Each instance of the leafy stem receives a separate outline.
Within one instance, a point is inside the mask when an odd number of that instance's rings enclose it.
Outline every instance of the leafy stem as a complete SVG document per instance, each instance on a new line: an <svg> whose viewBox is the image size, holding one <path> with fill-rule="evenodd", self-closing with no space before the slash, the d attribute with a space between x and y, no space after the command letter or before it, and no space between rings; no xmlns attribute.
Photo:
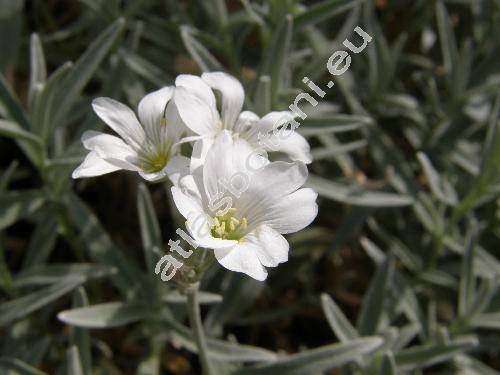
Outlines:
<svg viewBox="0 0 500 375"><path fill-rule="evenodd" d="M204 375L211 375L215 374L211 365L209 358L208 349L201 319L200 305L198 299L199 283L195 283L186 289L187 299L187 309L192 330L194 335L198 350L200 360Z"/></svg>

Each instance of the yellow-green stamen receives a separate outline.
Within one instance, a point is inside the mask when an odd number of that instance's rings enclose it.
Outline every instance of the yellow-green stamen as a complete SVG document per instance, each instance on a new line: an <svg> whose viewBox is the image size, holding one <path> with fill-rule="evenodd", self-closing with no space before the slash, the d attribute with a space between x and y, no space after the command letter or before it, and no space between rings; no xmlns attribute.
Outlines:
<svg viewBox="0 0 500 375"><path fill-rule="evenodd" d="M147 163L145 167L145 171L148 173L152 173L160 171L164 168L167 163L168 159L168 155L159 154L154 157L147 160Z"/></svg>
<svg viewBox="0 0 500 375"><path fill-rule="evenodd" d="M237 210L235 208L231 208L222 216L217 216L213 218L212 226L211 231L212 236L217 238L231 240L239 240L245 235L248 226L246 218L237 219L237 218L233 216Z"/></svg>
<svg viewBox="0 0 500 375"><path fill-rule="evenodd" d="M170 143L166 143L160 147L156 147L151 144L146 144L139 154L140 166L146 173L153 173L161 171L167 164L169 160L170 156Z"/></svg>

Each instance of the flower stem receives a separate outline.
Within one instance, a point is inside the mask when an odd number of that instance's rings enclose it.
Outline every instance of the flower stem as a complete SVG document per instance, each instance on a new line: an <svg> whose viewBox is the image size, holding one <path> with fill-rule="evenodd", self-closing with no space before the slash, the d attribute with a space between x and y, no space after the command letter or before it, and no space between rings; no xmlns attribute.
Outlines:
<svg viewBox="0 0 500 375"><path fill-rule="evenodd" d="M198 348L198 352L204 375L213 375L214 373L209 358L208 349L201 319L200 307L198 300L198 295L199 283L194 283L186 290L187 298L187 308L191 327L193 331L196 343Z"/></svg>

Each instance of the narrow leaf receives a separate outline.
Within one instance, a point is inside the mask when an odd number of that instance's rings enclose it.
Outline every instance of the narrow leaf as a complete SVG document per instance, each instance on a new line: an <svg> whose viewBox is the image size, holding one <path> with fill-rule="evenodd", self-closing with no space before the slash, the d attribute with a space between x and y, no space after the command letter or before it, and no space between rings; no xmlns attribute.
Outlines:
<svg viewBox="0 0 500 375"><path fill-rule="evenodd" d="M322 307L325 315L330 326L338 338L342 342L348 342L355 339L359 337L358 333L352 325L332 299L326 294L322 294L321 299Z"/></svg>
<svg viewBox="0 0 500 375"><path fill-rule="evenodd" d="M417 153L417 157L422 167L432 192L439 200L448 205L454 206L458 203L458 199L457 194L455 190L451 184L445 179L441 177L435 169L427 156L423 152Z"/></svg>
<svg viewBox="0 0 500 375"><path fill-rule="evenodd" d="M398 374L396 365L393 353L389 351L389 352L384 353L380 366L378 373L380 375L396 375Z"/></svg>
<svg viewBox="0 0 500 375"><path fill-rule="evenodd" d="M201 292L201 290L198 294L198 302L201 304L210 304L219 303L223 301L223 297L218 294L206 292ZM167 303L176 304L186 304L187 298L186 296L176 291L171 291L161 299Z"/></svg>
<svg viewBox="0 0 500 375"><path fill-rule="evenodd" d="M293 27L293 16L287 15L280 24L274 33L266 54L263 59L260 72L260 76L265 75L269 76L271 80L271 102L274 106L276 103L278 91L280 87L287 64L287 55L288 55L291 42Z"/></svg>
<svg viewBox="0 0 500 375"><path fill-rule="evenodd" d="M475 293L475 297L470 307L467 315L472 317L479 313L484 312L488 307L496 291L496 284L494 278L488 277L482 281L479 287Z"/></svg>
<svg viewBox="0 0 500 375"><path fill-rule="evenodd" d="M37 220L35 229L31 236L28 247L23 259L22 269L26 270L34 266L45 264L54 248L58 234L57 230L58 228L58 224L57 220L51 212L47 213L42 215Z"/></svg>
<svg viewBox="0 0 500 375"><path fill-rule="evenodd" d="M83 280L76 278L63 278L57 283L41 289L24 296L4 303L0 307L0 326L4 326L16 320L23 318L29 314L49 304L82 284Z"/></svg>
<svg viewBox="0 0 500 375"><path fill-rule="evenodd" d="M485 364L480 360L467 355L458 355L454 358L454 362L460 374L465 375L499 375L498 371L490 367Z"/></svg>
<svg viewBox="0 0 500 375"><path fill-rule="evenodd" d="M411 196L398 194L366 190L358 186L351 186L331 181L315 175L309 175L307 185L317 191L319 195L329 199L353 205L372 207L394 207L410 205L414 202L413 198Z"/></svg>
<svg viewBox="0 0 500 375"><path fill-rule="evenodd" d="M25 190L23 191L11 191L3 193L0 193L0 229L5 228L21 220L34 214L37 210L41 208L45 200L43 192L36 190Z"/></svg>
<svg viewBox="0 0 500 375"><path fill-rule="evenodd" d="M338 127L339 131L347 131L354 130L349 126L355 126L354 129L361 127L365 126L374 125L374 120L370 117L362 115L336 114L330 114L320 117L308 116L303 122L301 128L305 130L310 127Z"/></svg>
<svg viewBox="0 0 500 375"><path fill-rule="evenodd" d="M151 83L157 87L161 87L167 84L168 78L165 74L162 69L140 56L136 54L132 53L128 51L120 51L120 54L123 58L128 68Z"/></svg>
<svg viewBox="0 0 500 375"><path fill-rule="evenodd" d="M476 315L471 321L471 325L476 328L491 329L500 330L500 312L493 312L491 313L484 313Z"/></svg>
<svg viewBox="0 0 500 375"><path fill-rule="evenodd" d="M311 151L311 155L314 161L322 160L323 159L327 159L339 154L344 154L358 150L366 147L369 143L365 140L359 140L340 145L337 147L329 147L331 146L315 148Z"/></svg>
<svg viewBox="0 0 500 375"><path fill-rule="evenodd" d="M436 16L440 40L441 46L441 51L443 59L444 68L451 83L452 83L455 76L454 68L458 67L459 60L458 51L456 40L451 26L451 22L445 6L441 0L436 3Z"/></svg>
<svg viewBox="0 0 500 375"><path fill-rule="evenodd" d="M268 350L253 346L240 344L207 337L207 344L210 358L214 360L218 360L226 362L267 362L276 360L276 354ZM191 351L197 353L198 349L193 337L192 330L172 320L164 321L170 330L174 342Z"/></svg>
<svg viewBox="0 0 500 375"><path fill-rule="evenodd" d="M20 273L16 277L14 281L14 285L19 288L29 286L45 285L55 283L63 277L73 278L77 278L81 280L87 281L91 279L104 277L112 275L117 272L116 268L104 265L79 263L72 263L70 264L55 264L36 266Z"/></svg>
<svg viewBox="0 0 500 375"><path fill-rule="evenodd" d="M394 272L394 259L390 254L378 269L370 283L370 287L364 297L358 322L358 328L361 335L370 335L377 332L378 325L381 321L384 308L384 303L388 295Z"/></svg>
<svg viewBox="0 0 500 375"><path fill-rule="evenodd" d="M25 141L30 144L30 147L40 149L43 145L41 138L40 138L33 134L28 131L24 130L15 123L10 121L0 120L0 135L4 136L18 140Z"/></svg>
<svg viewBox="0 0 500 375"><path fill-rule="evenodd" d="M298 130L299 133L304 136L317 136L327 134L333 134L347 132L359 129L368 125L361 123L356 124L343 125L329 126L306 126L308 127L301 126Z"/></svg>
<svg viewBox="0 0 500 375"><path fill-rule="evenodd" d="M57 70L52 73L44 85L40 85L35 88L37 92L34 103L31 118L34 124L34 129L36 133L42 137L42 139L47 140L52 130L55 126L54 121L55 114L59 109L60 102L58 96L61 91L65 89L62 86L65 78L73 66L72 62L67 62L59 67Z"/></svg>
<svg viewBox="0 0 500 375"><path fill-rule="evenodd" d="M77 348L84 374L90 375L92 372L92 365L91 342L89 331L85 329L77 327L71 327L70 332L70 344ZM88 299L84 287L79 287L81 288L76 289L73 295L73 299L72 308L79 308L88 306Z"/></svg>
<svg viewBox="0 0 500 375"><path fill-rule="evenodd" d="M180 27L181 37L185 47L191 56L195 61L203 72L218 71L224 70L222 66L212 54L193 36L194 30L190 27L185 25Z"/></svg>
<svg viewBox="0 0 500 375"><path fill-rule="evenodd" d="M67 361L66 366L66 371L67 375L84 375L83 367L81 361L80 356L78 350L76 346L73 346L68 349L66 356Z"/></svg>
<svg viewBox="0 0 500 375"><path fill-rule="evenodd" d="M458 354L474 348L479 343L475 337L467 337L462 339L456 339L448 344L439 344L418 346L403 350L395 354L395 359L396 363L401 370L410 370L418 368L422 368L448 361Z"/></svg>
<svg viewBox="0 0 500 375"><path fill-rule="evenodd" d="M242 375L265 375L284 374L282 375L297 374L313 374L323 372L343 365L351 362L361 356L369 354L382 345L383 341L380 337L366 337L345 343L329 345L287 356L269 364L260 365L241 369L235 372L235 374Z"/></svg>
<svg viewBox="0 0 500 375"><path fill-rule="evenodd" d="M25 17L24 6L25 1L21 0L17 1L4 0L0 2L0 45L2 48L2 52L0 56L0 71L5 72L15 64L18 56L19 49L23 44L21 39Z"/></svg>
<svg viewBox="0 0 500 375"><path fill-rule="evenodd" d="M68 205L70 217L76 227L80 229L80 236L83 242L87 245L91 259L99 263L115 267L120 271L112 277L114 281L124 294L132 293L132 286L137 286L144 278L143 273L137 266L118 249L93 213L89 209L76 195L71 195Z"/></svg>
<svg viewBox="0 0 500 375"><path fill-rule="evenodd" d="M28 99L29 107L33 109L35 90L36 86L45 82L47 75L45 58L42 45L38 34L32 33L30 41L30 75L29 88Z"/></svg>
<svg viewBox="0 0 500 375"><path fill-rule="evenodd" d="M20 360L15 358L5 357L0 357L0 370L4 369L3 370L7 371L7 375L12 373L16 375L47 375L47 373L37 369L24 362Z"/></svg>
<svg viewBox="0 0 500 375"><path fill-rule="evenodd" d="M0 177L0 193L2 193L6 191L17 170L19 166L19 161L17 160L13 160L9 165L2 173Z"/></svg>
<svg viewBox="0 0 500 375"><path fill-rule="evenodd" d="M231 317L238 317L248 306L252 304L259 295L264 286L264 285L250 278L241 277L240 275L232 273L227 275L224 283L225 289L220 291L223 296L224 303L218 304L211 308L205 319L204 324L207 332L214 332L221 328L225 321Z"/></svg>
<svg viewBox="0 0 500 375"><path fill-rule="evenodd" d="M0 103L2 103L5 108L7 112L8 118L14 121L21 126L25 130L30 128L29 122L21 105L18 99L13 91L7 82L4 76L0 72Z"/></svg>
<svg viewBox="0 0 500 375"><path fill-rule="evenodd" d="M263 116L271 111L272 106L271 97L271 80L269 76L265 75L260 77L258 82L254 100L255 102L256 114Z"/></svg>
<svg viewBox="0 0 500 375"><path fill-rule="evenodd" d="M137 203L143 248L147 267L150 274L153 274L155 266L156 260L154 249L162 249L163 243L160 228L149 191L146 185L141 183L138 190Z"/></svg>
<svg viewBox="0 0 500 375"><path fill-rule="evenodd" d="M71 71L65 79L63 85L65 89L60 97L59 105L55 113L54 120L56 124L60 124L71 108L85 86L91 78L123 31L125 26L125 20L120 18L110 26L92 42L84 53L75 63Z"/></svg>
<svg viewBox="0 0 500 375"><path fill-rule="evenodd" d="M143 304L119 302L110 302L91 306L62 311L57 315L58 319L67 324L79 327L92 328L109 328L123 326L143 319L150 315L151 309L147 306Z"/></svg>
<svg viewBox="0 0 500 375"><path fill-rule="evenodd" d="M337 15L347 11L359 5L360 1L344 0L325 0L310 6L294 17L294 23L297 31L306 26L315 24L324 20L330 19Z"/></svg>
<svg viewBox="0 0 500 375"><path fill-rule="evenodd" d="M396 352L407 346L415 337L419 333L420 329L419 325L414 324L410 324L402 327L398 332L396 337L391 346L392 349Z"/></svg>
<svg viewBox="0 0 500 375"><path fill-rule="evenodd" d="M475 252L476 225L473 222L466 236L465 251L462 261L462 265L459 288L459 293L458 310L460 316L464 316L472 306L471 306L474 296L475 285L473 263Z"/></svg>

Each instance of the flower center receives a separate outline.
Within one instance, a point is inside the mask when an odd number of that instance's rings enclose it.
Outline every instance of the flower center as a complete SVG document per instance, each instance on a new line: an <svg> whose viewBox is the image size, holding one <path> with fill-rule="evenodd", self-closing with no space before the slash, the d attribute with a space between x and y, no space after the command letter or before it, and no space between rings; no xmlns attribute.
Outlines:
<svg viewBox="0 0 500 375"><path fill-rule="evenodd" d="M248 227L246 218L237 219L233 216L236 211L236 208L231 208L222 216L217 216L213 218L213 223L211 229L211 233L213 237L222 239L233 240L240 240L246 233L247 227Z"/></svg>
<svg viewBox="0 0 500 375"><path fill-rule="evenodd" d="M147 132L147 138L145 142L141 144L139 150L137 150L138 158L137 166L142 169L146 173L157 173L164 169L169 160L172 143L167 136L167 121L164 115L158 120L158 128L154 129L150 132Z"/></svg>
<svg viewBox="0 0 500 375"><path fill-rule="evenodd" d="M168 156L165 154L158 154L156 155L148 158L145 164L144 168L145 172L149 173L153 173L161 171L165 166L166 165L168 160Z"/></svg>
<svg viewBox="0 0 500 375"><path fill-rule="evenodd" d="M155 173L161 171L165 167L169 160L170 154L170 147L168 142L164 142L166 143L160 147L156 147L151 144L146 144L139 154L140 164L139 164L143 171L147 173Z"/></svg>

